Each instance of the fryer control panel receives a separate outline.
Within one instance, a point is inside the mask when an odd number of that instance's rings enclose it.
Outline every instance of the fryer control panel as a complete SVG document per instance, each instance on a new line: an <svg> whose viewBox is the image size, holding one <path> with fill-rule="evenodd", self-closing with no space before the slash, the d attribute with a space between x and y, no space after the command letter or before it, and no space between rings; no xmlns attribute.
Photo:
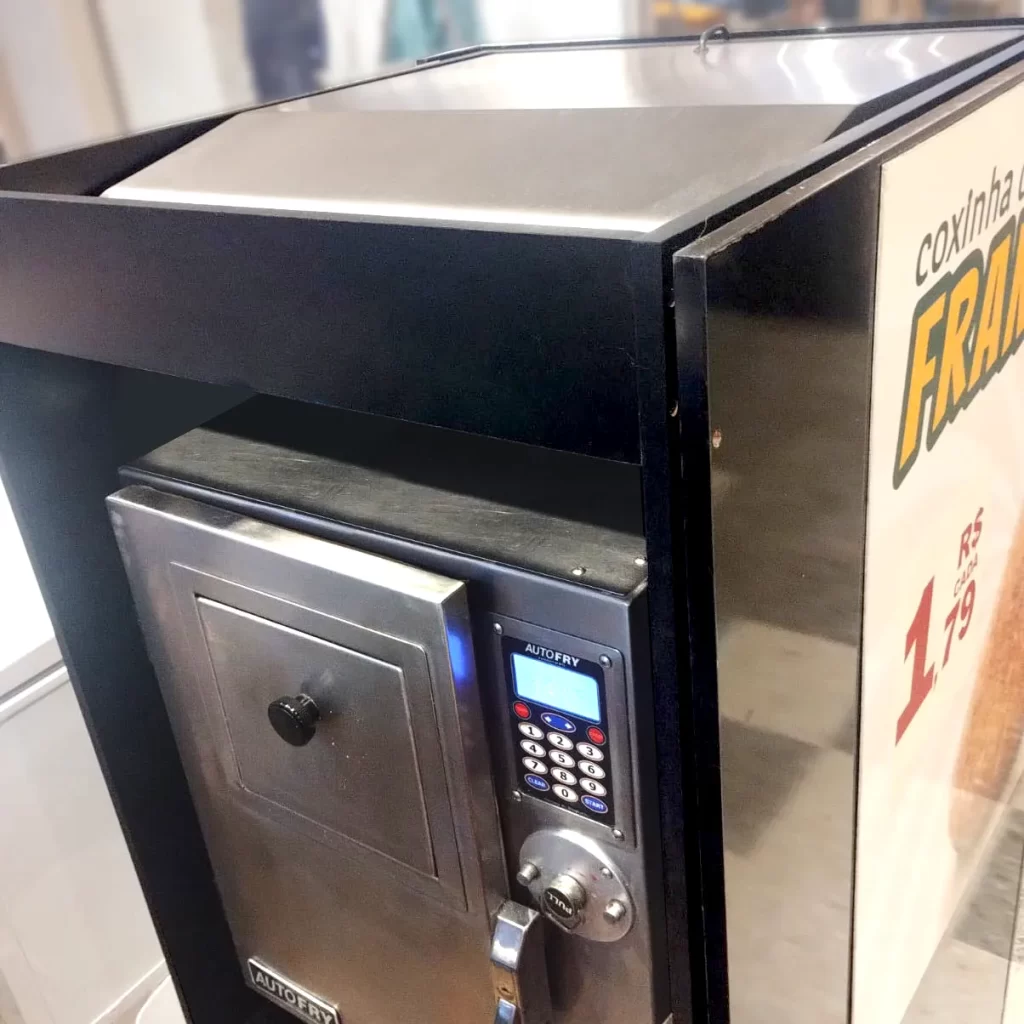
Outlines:
<svg viewBox="0 0 1024 1024"><path fill-rule="evenodd" d="M500 641L507 696L507 717L516 764L517 785L524 796L551 803L612 828L615 824L612 763L616 735L607 711L605 666L563 649L505 634Z"/></svg>

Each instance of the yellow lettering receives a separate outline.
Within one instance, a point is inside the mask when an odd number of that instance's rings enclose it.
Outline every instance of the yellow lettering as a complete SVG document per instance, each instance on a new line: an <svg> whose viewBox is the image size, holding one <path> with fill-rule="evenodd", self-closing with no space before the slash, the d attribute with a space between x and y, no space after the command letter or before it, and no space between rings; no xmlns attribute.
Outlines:
<svg viewBox="0 0 1024 1024"><path fill-rule="evenodd" d="M1021 246L1024 241L1024 218L1022 218L1017 237L1009 304L1004 327L1000 355L1005 356L1015 348L1024 334L1024 251ZM1024 183L1024 175L1022 175L1021 183Z"/></svg>
<svg viewBox="0 0 1024 1024"><path fill-rule="evenodd" d="M1008 233L990 252L979 324L974 349L968 386L971 391L975 389L985 373L994 370L999 357L1000 339L1005 304L1006 284L1011 247L1012 235Z"/></svg>
<svg viewBox="0 0 1024 1024"><path fill-rule="evenodd" d="M980 285L980 272L977 266L971 265L952 288L939 372L937 393L934 403L931 430L935 434L952 411L959 407L966 388L966 372L964 347L971 329Z"/></svg>
<svg viewBox="0 0 1024 1024"><path fill-rule="evenodd" d="M930 337L935 327L941 322L946 310L946 292L942 291L928 307L918 313L914 329L911 368L908 379L902 430L902 438L897 475L901 475L902 471L917 451L920 441L920 432L923 416L923 402L925 391L934 380L936 368L935 358L929 355Z"/></svg>

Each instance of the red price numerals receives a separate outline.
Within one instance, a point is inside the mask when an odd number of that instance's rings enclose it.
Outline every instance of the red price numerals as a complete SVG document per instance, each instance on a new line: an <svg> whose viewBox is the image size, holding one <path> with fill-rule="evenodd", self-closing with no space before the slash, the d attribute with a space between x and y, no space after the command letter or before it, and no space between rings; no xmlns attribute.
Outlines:
<svg viewBox="0 0 1024 1024"><path fill-rule="evenodd" d="M934 576L924 588L917 610L906 635L905 660L913 654L910 699L897 720L896 739L898 743L935 684L935 664L926 666L934 589ZM960 640L964 638L972 621L977 583L971 579L944 620L947 633L942 666L949 661L954 635Z"/></svg>
<svg viewBox="0 0 1024 1024"><path fill-rule="evenodd" d="M966 634L973 616L976 588L976 580L971 580L964 589L959 599L945 619L945 628L947 632L945 648L942 665L945 666L949 659L954 633L961 641ZM961 625L957 629L958 620Z"/></svg>
<svg viewBox="0 0 1024 1024"><path fill-rule="evenodd" d="M897 745L937 681L935 666L927 663L928 644L931 624L935 580L934 575L924 588L916 611L906 634L905 649L905 661L913 655L911 670L911 686L909 700L898 718L896 728ZM956 600L944 621L946 635L942 663L943 668L949 661L955 636L959 641L964 638L971 624L975 605L976 583L973 577L978 565L978 548L983 530L984 508L979 508L975 518L967 524L959 539L957 566L958 577L952 591Z"/></svg>

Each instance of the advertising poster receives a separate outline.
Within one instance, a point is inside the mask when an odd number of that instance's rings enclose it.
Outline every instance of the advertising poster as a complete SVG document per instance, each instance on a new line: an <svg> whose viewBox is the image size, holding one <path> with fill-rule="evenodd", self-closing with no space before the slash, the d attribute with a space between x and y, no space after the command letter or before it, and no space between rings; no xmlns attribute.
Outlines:
<svg viewBox="0 0 1024 1024"><path fill-rule="evenodd" d="M1021 769L1021 738L1024 731L1024 141L1024 87L1017 86L882 167L871 402L853 970L854 1024L899 1024L975 870Z"/></svg>

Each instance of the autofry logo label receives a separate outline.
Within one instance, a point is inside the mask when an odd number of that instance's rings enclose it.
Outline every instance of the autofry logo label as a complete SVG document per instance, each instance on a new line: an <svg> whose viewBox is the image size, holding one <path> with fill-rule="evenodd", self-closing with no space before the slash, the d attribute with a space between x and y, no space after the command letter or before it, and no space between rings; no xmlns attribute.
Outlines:
<svg viewBox="0 0 1024 1024"><path fill-rule="evenodd" d="M993 167L989 184L977 192L970 190L963 203L920 240L914 272L917 286L927 288L916 305L911 325L902 410L892 484L897 489L915 465L923 446L930 451L961 410L966 408L1019 350L1024 337L1024 213L1019 208L1024 199L1024 166L1017 172ZM985 236L992 225L998 225L987 250L972 246L976 238Z"/></svg>
<svg viewBox="0 0 1024 1024"><path fill-rule="evenodd" d="M250 958L247 963L250 981L252 986L301 1019L318 1024L341 1024L337 1009L309 993L255 958Z"/></svg>

